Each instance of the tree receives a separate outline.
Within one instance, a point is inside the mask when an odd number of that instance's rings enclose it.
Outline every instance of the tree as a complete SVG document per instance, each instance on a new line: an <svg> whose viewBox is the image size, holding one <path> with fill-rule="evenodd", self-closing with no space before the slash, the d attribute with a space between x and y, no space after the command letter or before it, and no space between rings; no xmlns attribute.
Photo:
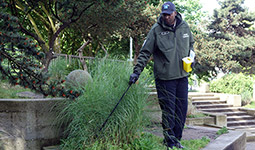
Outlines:
<svg viewBox="0 0 255 150"><path fill-rule="evenodd" d="M142 35L146 33L150 27L152 23L151 19L150 14L145 14L144 10L145 10L148 5L147 1L126 0L119 3L119 4L106 3L103 5L99 5L100 9L96 7L93 9L97 9L96 13L92 12L84 15L82 19L77 22L74 26L72 27L81 32L77 33L82 37L85 42L89 35L93 40L90 47L85 48L84 53L90 56L94 56L98 54L99 50L97 49L101 49L100 43L109 48L115 47L110 43L114 43L117 41L112 41L118 39L118 41L123 39L125 40L131 36L135 39L135 45L139 41L139 44L143 43L138 40L135 35ZM115 51L123 51L128 52L128 49L123 49L119 48ZM114 54L118 53L111 50Z"/></svg>
<svg viewBox="0 0 255 150"><path fill-rule="evenodd" d="M18 18L9 14L8 12L9 6L4 0L0 0L0 62L0 71L4 78L8 79L11 85L19 85L25 88L29 88L37 92L41 93L45 96L51 95L52 96L58 96L65 97L73 99L79 96L82 92L65 89L62 83L65 81L49 80L50 76L46 73L42 71L42 65L41 61L46 55L38 50L38 46L33 40L21 35L20 32L22 29Z"/></svg>
<svg viewBox="0 0 255 150"><path fill-rule="evenodd" d="M255 18L254 13L248 12L247 8L243 7L244 0L224 0L219 2L221 8L214 10L214 14L211 22L208 27L208 34L200 35L196 47L198 49L197 54L198 63L196 71L199 73L213 72L213 76L217 75L217 69L218 69L224 72L245 72L252 73L254 72L255 48L255 39L254 35L255 31L250 27L254 24Z"/></svg>
<svg viewBox="0 0 255 150"><path fill-rule="evenodd" d="M95 4L95 1L89 1L83 2L64 0L59 1L47 0L39 0L35 1L25 0L26 1L20 0L10 0L8 4L10 5L11 11L13 15L20 19L20 23L21 31L25 34L35 39L38 43L42 51L46 53L46 57L43 61L45 68L43 69L47 71L49 63L54 57L53 52L61 52L59 45L59 35L62 31L73 23L80 19L83 13L89 9L89 8ZM82 8L78 7L82 5Z"/></svg>

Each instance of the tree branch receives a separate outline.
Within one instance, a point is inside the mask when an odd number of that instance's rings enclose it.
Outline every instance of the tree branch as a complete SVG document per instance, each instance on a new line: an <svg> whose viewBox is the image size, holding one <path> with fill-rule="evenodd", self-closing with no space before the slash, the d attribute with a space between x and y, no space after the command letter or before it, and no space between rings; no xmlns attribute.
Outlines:
<svg viewBox="0 0 255 150"><path fill-rule="evenodd" d="M87 71L87 66L85 60L84 62L84 58L82 58L83 56L83 52L82 52L86 46L90 43L91 43L91 39L90 39L80 47L77 51L79 55L79 58L82 64L84 70Z"/></svg>
<svg viewBox="0 0 255 150"><path fill-rule="evenodd" d="M107 58L108 57L108 53L107 50L106 50L101 42L98 43L102 46L101 47L105 53L105 57L103 58Z"/></svg>

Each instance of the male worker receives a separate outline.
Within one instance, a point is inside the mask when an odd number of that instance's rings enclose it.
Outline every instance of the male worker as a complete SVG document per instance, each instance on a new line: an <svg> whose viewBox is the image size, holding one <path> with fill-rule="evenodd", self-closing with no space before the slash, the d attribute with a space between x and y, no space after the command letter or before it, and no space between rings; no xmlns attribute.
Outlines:
<svg viewBox="0 0 255 150"><path fill-rule="evenodd" d="M147 63L151 55L153 55L154 63L154 74L157 91L159 102L162 112L162 123L164 138L164 142L168 149L175 147L180 148L184 148L180 143L185 122L188 104L188 73L183 69L183 65L182 58L189 56L190 51L193 50L194 39L193 38L189 27L187 23L182 19L181 15L177 12L174 4L170 2L165 2L162 6L162 11L159 17L157 22L152 27L140 51L137 59L137 63L134 68L134 72L130 75L130 79L129 83L132 84L136 82Z"/></svg>

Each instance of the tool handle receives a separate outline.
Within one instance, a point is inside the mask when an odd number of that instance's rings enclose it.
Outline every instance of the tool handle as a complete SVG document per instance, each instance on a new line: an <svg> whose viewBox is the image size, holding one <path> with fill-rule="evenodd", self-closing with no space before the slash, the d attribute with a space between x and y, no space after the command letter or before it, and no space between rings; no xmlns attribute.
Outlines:
<svg viewBox="0 0 255 150"><path fill-rule="evenodd" d="M133 84L130 84L119 100L118 102L113 109L107 118L102 125L98 132L99 134L101 131L104 127L107 122L117 107L127 92L131 86ZM96 134L96 139L98 136L98 134Z"/></svg>

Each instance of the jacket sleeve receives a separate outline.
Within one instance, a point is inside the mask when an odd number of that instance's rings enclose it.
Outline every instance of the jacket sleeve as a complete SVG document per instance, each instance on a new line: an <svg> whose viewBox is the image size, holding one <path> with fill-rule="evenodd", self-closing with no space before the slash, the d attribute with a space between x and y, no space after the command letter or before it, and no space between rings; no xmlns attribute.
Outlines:
<svg viewBox="0 0 255 150"><path fill-rule="evenodd" d="M190 57L190 53L192 50L194 53L194 57L193 55L194 59L193 57L193 63L192 61L191 67L194 68L196 62L195 61L196 58L194 48L193 46L195 42L191 32L190 30L190 36L191 34L190 39L190 44L189 49L190 51L189 50L189 55Z"/></svg>
<svg viewBox="0 0 255 150"><path fill-rule="evenodd" d="M146 40L145 40L143 45L141 49L140 50L137 60L137 63L134 68L134 73L138 74L139 75L140 75L144 68L147 64L148 61L150 57L153 53L155 45L156 41L155 43L155 38L154 29L152 28L148 34Z"/></svg>

